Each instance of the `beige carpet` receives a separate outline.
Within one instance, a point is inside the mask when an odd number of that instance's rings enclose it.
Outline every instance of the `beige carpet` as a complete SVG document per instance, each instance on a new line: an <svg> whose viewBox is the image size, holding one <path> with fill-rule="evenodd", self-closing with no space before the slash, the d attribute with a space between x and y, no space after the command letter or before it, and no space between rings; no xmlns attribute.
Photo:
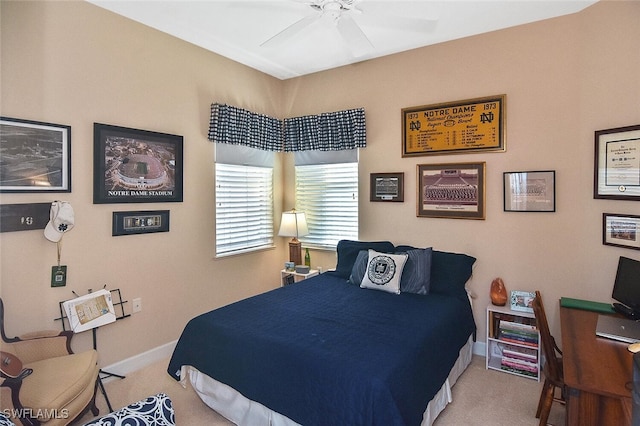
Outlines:
<svg viewBox="0 0 640 426"><path fill-rule="evenodd" d="M474 356L472 363L453 388L453 401L437 419L433 426L488 425L503 426L533 426L538 425L535 413L542 384L535 381L492 370L485 370L485 357ZM151 395L163 392L171 397L176 414L176 421L178 426L205 425L231 425L233 424L203 404L191 387L184 388L166 373L168 358L128 375L125 379L109 379L105 386L112 406L115 410ZM549 423L558 426L564 424L564 407L554 402ZM108 412L104 397L98 392L97 403L102 415ZM93 416L89 413L78 424L91 420Z"/></svg>

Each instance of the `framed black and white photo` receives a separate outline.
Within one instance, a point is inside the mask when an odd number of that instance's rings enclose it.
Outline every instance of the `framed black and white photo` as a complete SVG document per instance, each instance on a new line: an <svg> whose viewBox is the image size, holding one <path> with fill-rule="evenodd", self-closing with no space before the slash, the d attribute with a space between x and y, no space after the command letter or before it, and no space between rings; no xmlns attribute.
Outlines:
<svg viewBox="0 0 640 426"><path fill-rule="evenodd" d="M640 201L640 125L631 126L595 131L595 146L594 199L608 199Z"/></svg>
<svg viewBox="0 0 640 426"><path fill-rule="evenodd" d="M183 137L175 135L95 123L94 128L94 191L93 204L112 203L182 202L183 198Z"/></svg>
<svg viewBox="0 0 640 426"><path fill-rule="evenodd" d="M54 193L71 192L71 126L5 117L0 117L0 156L2 160L2 166L0 170L0 192L31 193L49 192Z"/></svg>
<svg viewBox="0 0 640 426"><path fill-rule="evenodd" d="M504 211L523 212L556 212L555 177L555 171L521 171L519 172L504 172L503 177Z"/></svg>
<svg viewBox="0 0 640 426"><path fill-rule="evenodd" d="M112 221L112 236L116 236L162 232L169 232L169 226L170 210L157 210L155 211L143 211L113 212Z"/></svg>
<svg viewBox="0 0 640 426"><path fill-rule="evenodd" d="M404 173L400 172L401 173L370 173L370 201L377 201L400 202L404 202Z"/></svg>
<svg viewBox="0 0 640 426"><path fill-rule="evenodd" d="M640 250L640 216L636 215L617 214L609 213L603 213L603 244L608 245L633 249Z"/></svg>
<svg viewBox="0 0 640 426"><path fill-rule="evenodd" d="M417 166L417 217L453 218L460 219L485 219L485 162L473 163L422 164Z"/></svg>

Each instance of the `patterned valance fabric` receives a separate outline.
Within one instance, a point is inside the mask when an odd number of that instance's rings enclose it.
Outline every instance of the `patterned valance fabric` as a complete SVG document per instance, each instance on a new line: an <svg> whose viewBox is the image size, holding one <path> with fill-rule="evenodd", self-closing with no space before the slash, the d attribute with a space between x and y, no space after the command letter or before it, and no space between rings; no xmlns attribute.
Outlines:
<svg viewBox="0 0 640 426"><path fill-rule="evenodd" d="M269 151L283 151L282 134L282 125L280 120L263 114L259 114L243 109L223 104L214 103L211 107L211 115L208 135L208 139L213 142L227 144L244 145L253 148Z"/></svg>
<svg viewBox="0 0 640 426"><path fill-rule="evenodd" d="M354 109L285 119L283 133L285 142L284 150L289 152L296 151L319 150L323 151L346 150L366 147L366 133L364 108Z"/></svg>
<svg viewBox="0 0 640 426"><path fill-rule="evenodd" d="M211 115L208 140L218 143L243 145L263 150L291 152L313 150L327 151L346 150L366 147L366 132L364 108L355 109L298 117L289 118L282 120L255 113L239 108L223 104L213 103L211 109Z"/></svg>

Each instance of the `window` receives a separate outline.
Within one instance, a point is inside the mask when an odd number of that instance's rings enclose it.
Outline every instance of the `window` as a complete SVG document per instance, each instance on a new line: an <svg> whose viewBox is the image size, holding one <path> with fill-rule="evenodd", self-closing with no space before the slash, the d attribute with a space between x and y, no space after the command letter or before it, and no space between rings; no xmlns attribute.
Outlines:
<svg viewBox="0 0 640 426"><path fill-rule="evenodd" d="M352 150L324 152L320 151L304 151L296 154L296 209L305 212L309 231L309 235L299 238L305 246L335 249L338 242L343 239L358 240L358 174L357 149Z"/></svg>
<svg viewBox="0 0 640 426"><path fill-rule="evenodd" d="M216 144L215 186L216 212L216 255L221 256L256 250L273 246L273 153L235 145ZM247 150L258 151L248 155L243 155ZM233 164L242 162L252 164Z"/></svg>

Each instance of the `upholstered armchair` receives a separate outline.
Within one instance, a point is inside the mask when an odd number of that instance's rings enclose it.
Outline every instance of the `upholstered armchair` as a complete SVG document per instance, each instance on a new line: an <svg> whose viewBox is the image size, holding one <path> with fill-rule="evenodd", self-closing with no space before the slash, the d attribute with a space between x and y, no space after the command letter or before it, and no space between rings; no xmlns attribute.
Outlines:
<svg viewBox="0 0 640 426"><path fill-rule="evenodd" d="M49 331L30 333L18 337L8 338L5 333L4 322L4 305L0 298L0 330L2 341L0 345L0 407L3 413L9 417L17 424L36 426L45 424L49 426L67 425L90 409L95 416L99 414L95 401L99 369L97 363L98 356L95 350L74 354L69 345L74 332L68 331Z"/></svg>

